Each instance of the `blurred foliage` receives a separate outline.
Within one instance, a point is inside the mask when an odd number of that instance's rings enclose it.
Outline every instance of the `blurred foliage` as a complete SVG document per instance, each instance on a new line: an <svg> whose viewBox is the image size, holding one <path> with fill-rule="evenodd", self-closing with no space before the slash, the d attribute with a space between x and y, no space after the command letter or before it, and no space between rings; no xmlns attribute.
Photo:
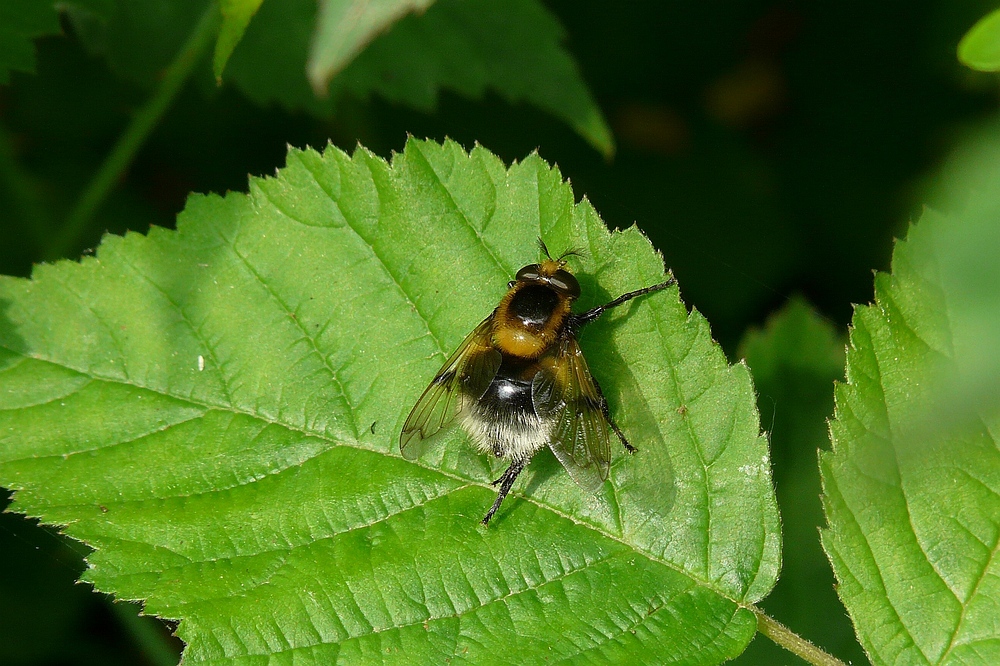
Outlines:
<svg viewBox="0 0 1000 666"><path fill-rule="evenodd" d="M834 655L850 663L864 663L865 656L855 638L852 627L834 592L834 577L817 537L824 520L817 489L820 483L816 449L828 448L827 418L833 415L833 383L843 378L845 341L831 321L820 316L803 298L795 297L768 319L763 329L751 328L740 343L739 354L751 368L758 393L758 409L770 435L772 467L781 516L785 559L778 585L760 605L768 614ZM773 664L786 662L792 658L781 648L760 634L734 664Z"/></svg>
<svg viewBox="0 0 1000 666"><path fill-rule="evenodd" d="M874 664L996 664L1000 659L996 608L1000 590L1000 564L995 557L1000 545L1000 395L998 373L1000 251L1000 198L996 187L1000 154L1000 142L995 134L973 142L973 159L966 153L954 173L943 177L948 195L963 194L960 208L947 215L929 208L894 247L891 273L878 272L875 281L875 303L857 308L851 324L845 382L837 385L835 418L830 422L831 450L820 455L824 510L828 521L821 538L839 583L838 592L854 622L860 640Z"/></svg>
<svg viewBox="0 0 1000 666"><path fill-rule="evenodd" d="M213 56L213 72L216 78L217 82L221 83L223 73L230 57L237 44L241 41L247 27L260 6L263 0L220 0L219 7L222 20Z"/></svg>
<svg viewBox="0 0 1000 666"><path fill-rule="evenodd" d="M268 174L285 161L285 144L321 146L329 139L347 149L359 141L384 156L402 147L408 133L439 139L450 136L470 148L476 140L509 161L535 150L559 166L611 226L637 223L661 250L680 281L685 299L707 315L720 342L732 352L747 328L782 306L790 293L802 293L838 328L846 326L853 304L872 300L871 270L888 268L893 239L917 213L915 191L965 127L996 108L996 80L961 67L954 55L960 38L995 2L934 0L872 3L741 0L726 3L632 2L615 5L551 0L545 3L563 25L568 45L619 143L616 158L607 162L570 128L542 110L487 92L475 100L444 91L435 110L417 110L377 97L342 100L329 119L250 101L237 87L215 87L209 56L140 152L73 256L97 243L102 233L172 225L189 192L245 190L247 174ZM62 34L31 39L58 30L57 18L47 6L35 23L17 26L0 16L0 27L16 36L11 51L0 51L0 76L10 76L0 95L0 273L27 276L58 226L200 13L184 3L133 3L133 18L149 31L116 33L97 19L108 3L94 0L62 17ZM59 546L66 576L47 573L32 548L51 539L27 521L4 515L0 547L9 571L23 572L2 597L6 608L47 608L52 615L28 632L0 622L0 643L21 651L3 663L66 664L65 654L90 655L96 635L107 635L106 650L89 663L135 663L132 644L99 598L70 583L82 566L75 551ZM811 481L782 487L792 470L813 461L823 410L814 402L812 434L782 445L781 414L793 412L790 398L762 404L763 418L774 411L775 471L780 501L791 529L789 506L811 506L820 489ZM801 552L786 534L785 572L811 567L815 535ZM837 626L845 610L817 603L809 612ZM782 585L764 607L791 624L794 616L778 606ZM837 652L836 639L815 633L802 632Z"/></svg>
<svg viewBox="0 0 1000 666"><path fill-rule="evenodd" d="M959 59L968 66L974 69L984 71L1000 71L1000 10L996 10L984 17L973 26L960 41L958 48Z"/></svg>
<svg viewBox="0 0 1000 666"><path fill-rule="evenodd" d="M11 69L22 71L32 71L35 64L34 49L31 39L42 35L53 34L58 31L57 15L51 6L31 0L13 0L0 5L0 85L9 83Z"/></svg>

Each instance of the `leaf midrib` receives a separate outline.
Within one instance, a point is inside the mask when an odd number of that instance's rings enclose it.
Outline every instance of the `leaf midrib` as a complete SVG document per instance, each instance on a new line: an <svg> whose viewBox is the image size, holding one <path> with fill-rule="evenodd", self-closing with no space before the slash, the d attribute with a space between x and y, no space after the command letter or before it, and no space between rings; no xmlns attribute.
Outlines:
<svg viewBox="0 0 1000 666"><path fill-rule="evenodd" d="M359 440L340 442L333 440L324 433L312 432L288 423L271 419L233 406L220 405L186 396L179 396L167 391L130 383L114 377L107 377L91 371L74 367L36 353L26 357L39 361L46 362L61 368L79 373L92 379L141 389L197 407L242 415L310 437L314 437L329 443L334 447L343 446L395 458L386 451L366 445ZM655 563L660 564L686 577L696 584L743 608L752 609L752 605L731 596L714 585L675 563L657 556L622 538L537 499L520 493L512 493L518 497L590 531L619 544ZM488 483L420 463L420 460L406 462L460 483L493 490L493 486ZM0 348L19 356L26 356L21 352L0 343Z"/></svg>

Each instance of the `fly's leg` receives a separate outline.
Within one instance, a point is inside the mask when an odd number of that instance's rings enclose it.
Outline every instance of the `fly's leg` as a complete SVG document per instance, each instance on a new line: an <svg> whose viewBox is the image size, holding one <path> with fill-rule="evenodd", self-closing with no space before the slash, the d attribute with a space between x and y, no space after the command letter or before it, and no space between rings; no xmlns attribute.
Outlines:
<svg viewBox="0 0 1000 666"><path fill-rule="evenodd" d="M568 323L570 327L574 332L578 330L583 326L597 319L607 310L618 306L634 298L653 292L662 290L676 283L676 279L671 274L667 280L661 283L630 292L622 295L608 303L579 314L573 314L568 317Z"/></svg>
<svg viewBox="0 0 1000 666"><path fill-rule="evenodd" d="M487 525L509 492L514 482L527 464L529 459L524 459L515 459L501 477L491 483L495 486L499 483L499 487L498 495L494 503L481 522L483 525Z"/></svg>
<svg viewBox="0 0 1000 666"><path fill-rule="evenodd" d="M592 376L592 380L598 396L601 411L606 421L611 428L613 432L617 435L626 451L631 454L635 453L637 449L629 443L627 439L621 430L611 416L608 403L596 378Z"/></svg>

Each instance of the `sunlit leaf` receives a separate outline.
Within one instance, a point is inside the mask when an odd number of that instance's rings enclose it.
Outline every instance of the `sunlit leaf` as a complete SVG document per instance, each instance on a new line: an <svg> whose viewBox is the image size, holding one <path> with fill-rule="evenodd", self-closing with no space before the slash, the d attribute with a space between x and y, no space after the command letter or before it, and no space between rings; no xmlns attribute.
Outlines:
<svg viewBox="0 0 1000 666"><path fill-rule="evenodd" d="M0 483L17 490L13 508L54 524L94 549L85 579L121 598L145 600L147 612L178 620L187 663L246 664L270 660L363 663L509 663L514 644L518 663L575 661L715 664L739 653L755 633L755 617L747 607L769 593L778 572L780 538L765 438L761 436L747 367L727 364L704 319L681 304L676 288L647 297L585 328L581 343L620 423L640 450L633 457L616 450L608 483L596 497L582 493L547 451L536 457L488 529L479 526L502 462L475 453L462 432L453 430L415 464L398 456L399 430L412 404L448 354L495 305L518 267L536 260L538 235L553 249L581 248L572 265L583 285L582 308L663 278L661 259L636 229L610 235L588 202L578 203L559 173L534 155L508 169L488 151L412 140L389 164L364 150L289 151L288 166L274 178L251 181L250 193L192 198L174 230L107 237L93 258L36 267L32 280L0 279Z"/></svg>

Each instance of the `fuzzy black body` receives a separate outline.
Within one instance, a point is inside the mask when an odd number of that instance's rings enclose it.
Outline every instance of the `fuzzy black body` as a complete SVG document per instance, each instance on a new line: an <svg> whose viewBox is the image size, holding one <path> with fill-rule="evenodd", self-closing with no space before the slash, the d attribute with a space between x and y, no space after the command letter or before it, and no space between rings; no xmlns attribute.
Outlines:
<svg viewBox="0 0 1000 666"><path fill-rule="evenodd" d="M540 370L536 361L505 355L496 375L483 394L477 399L470 401L470 408L462 417L462 425L482 452L513 460L529 459L540 449L548 444L552 427L552 419L546 415L539 415L535 408L532 397L533 380Z"/></svg>
<svg viewBox="0 0 1000 666"><path fill-rule="evenodd" d="M454 420L460 422L480 451L510 460L510 467L493 484L499 486L498 497L482 522L487 523L499 507L519 474L538 450L548 446L577 483L586 490L595 492L607 477L610 463L609 427L629 452L634 451L610 416L603 394L591 375L575 337L579 328L599 317L605 311L638 296L673 285L673 279L626 294L605 305L575 315L570 308L581 293L578 282L566 268L562 257L522 267L497 308L473 331L442 368L412 410L401 432L400 446L403 456L412 460L419 456L427 439Z"/></svg>

